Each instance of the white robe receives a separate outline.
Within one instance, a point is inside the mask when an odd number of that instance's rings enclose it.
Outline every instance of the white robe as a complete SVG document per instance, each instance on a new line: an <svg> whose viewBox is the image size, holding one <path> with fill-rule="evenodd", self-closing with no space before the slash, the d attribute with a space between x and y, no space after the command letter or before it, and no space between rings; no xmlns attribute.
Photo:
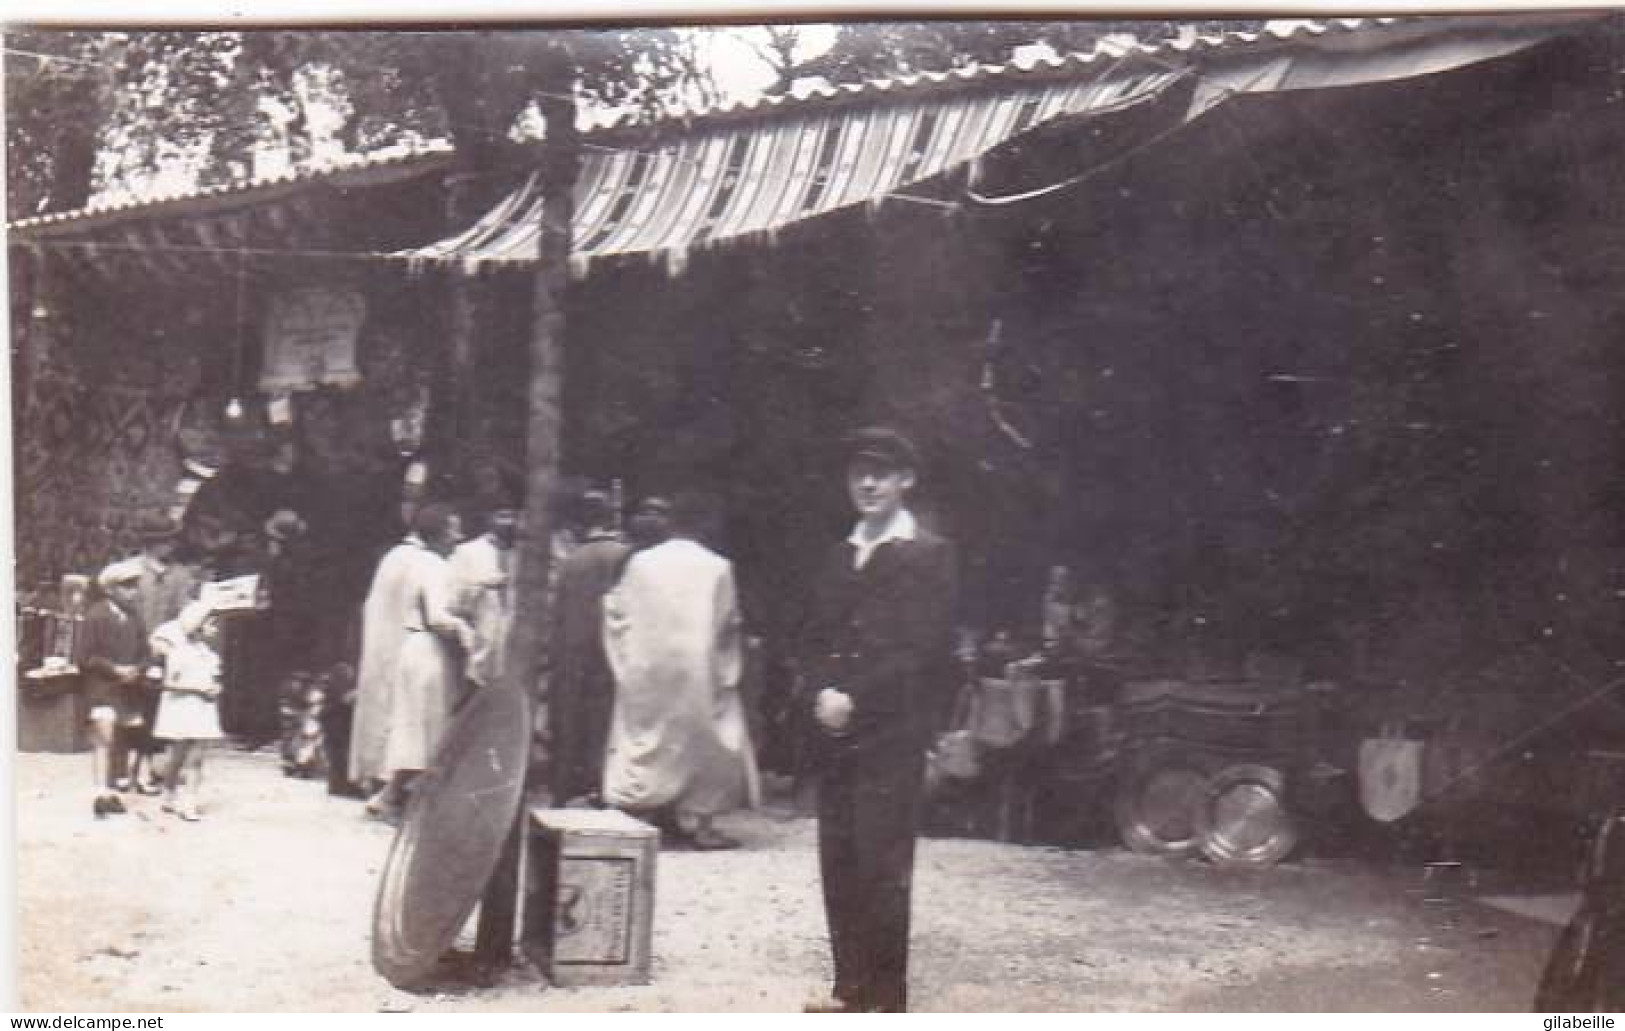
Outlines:
<svg viewBox="0 0 1625 1031"><path fill-rule="evenodd" d="M380 563L364 606L362 644L350 757L350 777L357 782L391 777L395 772L426 769L444 731L460 681L459 661L447 643L452 640L466 648L472 641L472 629L450 612L450 581L447 561L413 537L391 549Z"/></svg>
<svg viewBox="0 0 1625 1031"><path fill-rule="evenodd" d="M487 537L482 536L458 546L450 560L455 612L473 627L474 645L469 655L466 673L469 680L482 687L498 685L502 674L504 650L512 613L512 581L507 567L513 551L500 549Z"/></svg>
<svg viewBox="0 0 1625 1031"><path fill-rule="evenodd" d="M673 803L679 812L709 816L758 802L758 775L739 690L742 661L740 624L731 564L696 542L677 538L633 556L620 582L605 598L605 647L617 686L605 763L604 798L610 805L646 809Z"/></svg>

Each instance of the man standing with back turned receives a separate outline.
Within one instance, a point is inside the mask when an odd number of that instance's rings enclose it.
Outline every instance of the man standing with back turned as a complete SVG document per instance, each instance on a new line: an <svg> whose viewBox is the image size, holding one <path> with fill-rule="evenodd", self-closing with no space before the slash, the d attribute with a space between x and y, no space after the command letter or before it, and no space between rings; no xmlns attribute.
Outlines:
<svg viewBox="0 0 1625 1031"><path fill-rule="evenodd" d="M801 647L803 686L816 729L814 755L820 770L818 809L821 876L835 970L834 999L809 1004L808 1011L905 1011L911 879L927 749L946 684L940 679L951 644L956 586L953 546L918 525L905 505L920 463L911 441L892 429L876 427L855 432L847 444L846 485L859 519L847 540L831 551L819 573L816 595Z"/></svg>

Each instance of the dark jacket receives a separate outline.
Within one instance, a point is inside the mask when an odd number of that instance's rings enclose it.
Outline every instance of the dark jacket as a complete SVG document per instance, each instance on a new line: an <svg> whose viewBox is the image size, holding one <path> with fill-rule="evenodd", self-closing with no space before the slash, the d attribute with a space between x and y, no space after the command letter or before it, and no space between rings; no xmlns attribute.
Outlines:
<svg viewBox="0 0 1625 1031"><path fill-rule="evenodd" d="M814 758L824 762L885 749L924 750L935 726L943 700L953 685L944 675L951 649L957 585L955 550L948 542L922 529L913 541L891 541L878 546L862 569L854 569L855 546L845 542L830 550L819 572L812 609L801 635L802 707L812 731ZM828 686L849 694L854 704L852 720L844 734L830 735L811 716L817 693Z"/></svg>
<svg viewBox="0 0 1625 1031"><path fill-rule="evenodd" d="M144 690L142 683L124 684L117 679L114 666L144 666L149 657L147 632L138 613L120 609L111 599L103 598L94 603L87 612L76 642L77 662L81 670L86 700L89 705L139 706Z"/></svg>

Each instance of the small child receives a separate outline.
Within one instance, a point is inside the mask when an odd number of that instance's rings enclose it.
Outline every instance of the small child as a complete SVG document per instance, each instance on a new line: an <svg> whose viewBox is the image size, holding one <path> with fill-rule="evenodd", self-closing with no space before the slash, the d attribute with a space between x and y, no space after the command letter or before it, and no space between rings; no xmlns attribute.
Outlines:
<svg viewBox="0 0 1625 1031"><path fill-rule="evenodd" d="M216 702L221 690L221 660L216 648L219 637L219 624L209 604L197 600L186 605L176 619L165 624L152 634L154 651L162 654L164 662L163 689L154 730L156 738L171 741L170 766L164 779L166 796L161 808L189 822L202 818L196 802L207 743L222 738Z"/></svg>

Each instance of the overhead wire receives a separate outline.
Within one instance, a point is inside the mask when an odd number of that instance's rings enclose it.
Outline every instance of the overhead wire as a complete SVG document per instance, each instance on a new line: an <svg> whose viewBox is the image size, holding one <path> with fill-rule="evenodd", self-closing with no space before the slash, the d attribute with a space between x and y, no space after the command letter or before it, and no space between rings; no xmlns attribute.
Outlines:
<svg viewBox="0 0 1625 1031"><path fill-rule="evenodd" d="M969 185L963 189L964 197L973 203L988 207L1005 207L1048 196L1081 184L1122 164L1141 153L1173 137L1197 122L1199 118L1217 109L1237 95L1248 91L1270 73L1267 68L1245 84L1228 87L1218 92L1215 99L1199 115L1183 117L1172 125L1125 150L1062 180L1016 193L994 196L984 194ZM1177 83L1195 72L1195 68L1182 68L1177 77L1159 88L1157 92L1136 102L1145 102L1156 98Z"/></svg>

